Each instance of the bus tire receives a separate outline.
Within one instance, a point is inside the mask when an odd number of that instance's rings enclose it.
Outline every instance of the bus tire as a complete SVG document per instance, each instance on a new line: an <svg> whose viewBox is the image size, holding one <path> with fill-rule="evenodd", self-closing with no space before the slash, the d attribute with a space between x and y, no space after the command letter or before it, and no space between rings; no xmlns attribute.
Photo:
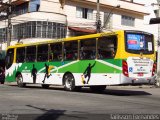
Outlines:
<svg viewBox="0 0 160 120"><path fill-rule="evenodd" d="M20 74L20 73L16 75L16 79L18 87L25 87L26 85L27 84L23 83L23 79L22 74Z"/></svg>
<svg viewBox="0 0 160 120"><path fill-rule="evenodd" d="M4 81L1 81L1 84L4 84Z"/></svg>
<svg viewBox="0 0 160 120"><path fill-rule="evenodd" d="M5 80L6 79L2 79L2 81L0 83L3 84L4 84Z"/></svg>
<svg viewBox="0 0 160 120"><path fill-rule="evenodd" d="M80 90L81 92L82 86L76 86L74 90L75 91L79 92Z"/></svg>
<svg viewBox="0 0 160 120"><path fill-rule="evenodd" d="M64 89L68 91L74 91L76 87L75 86L75 81L74 76L70 73L66 73L63 78L64 84Z"/></svg>
<svg viewBox="0 0 160 120"><path fill-rule="evenodd" d="M90 86L91 91L96 92L101 92L105 90L106 89L106 85L100 85L96 86Z"/></svg>
<svg viewBox="0 0 160 120"><path fill-rule="evenodd" d="M41 88L48 89L50 85L46 84L42 84L41 86L43 87Z"/></svg>

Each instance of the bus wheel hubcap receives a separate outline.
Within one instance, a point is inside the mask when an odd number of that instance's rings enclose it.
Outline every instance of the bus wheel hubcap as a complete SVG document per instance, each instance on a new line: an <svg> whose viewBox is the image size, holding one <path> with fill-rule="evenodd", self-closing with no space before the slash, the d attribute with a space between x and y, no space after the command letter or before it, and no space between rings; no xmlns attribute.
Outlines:
<svg viewBox="0 0 160 120"><path fill-rule="evenodd" d="M20 76L18 76L17 79L18 84L22 83L22 77Z"/></svg>
<svg viewBox="0 0 160 120"><path fill-rule="evenodd" d="M66 82L66 86L67 88L71 88L72 84L72 79L69 77L67 77Z"/></svg>

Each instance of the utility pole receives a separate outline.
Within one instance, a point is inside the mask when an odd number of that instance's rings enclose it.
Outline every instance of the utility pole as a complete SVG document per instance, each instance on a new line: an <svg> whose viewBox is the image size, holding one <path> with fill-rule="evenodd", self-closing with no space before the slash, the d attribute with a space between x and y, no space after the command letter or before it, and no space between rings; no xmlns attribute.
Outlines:
<svg viewBox="0 0 160 120"><path fill-rule="evenodd" d="M4 16L7 20L8 19L7 33L7 46L11 46L10 45L11 40L12 32L11 28L12 29L11 19L12 5L11 4L12 0L9 0L8 3L5 3L1 0L0 3L1 6L3 6L3 10L2 8L0 12L6 12L7 14L8 15Z"/></svg>
<svg viewBox="0 0 160 120"><path fill-rule="evenodd" d="M97 8L96 21L96 32L99 33L101 32L101 26L100 13L100 0L97 0Z"/></svg>
<svg viewBox="0 0 160 120"><path fill-rule="evenodd" d="M11 38L12 34L12 30L11 17L12 8L11 3L13 1L9 0L9 4L7 12L8 19L8 23L7 34L7 47L10 46Z"/></svg>

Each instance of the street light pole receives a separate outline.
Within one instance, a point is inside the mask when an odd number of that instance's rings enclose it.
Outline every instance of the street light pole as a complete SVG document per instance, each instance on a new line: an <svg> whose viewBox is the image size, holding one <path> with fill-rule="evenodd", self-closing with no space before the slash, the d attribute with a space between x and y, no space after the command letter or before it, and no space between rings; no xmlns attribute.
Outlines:
<svg viewBox="0 0 160 120"><path fill-rule="evenodd" d="M110 11L106 19L106 21L105 21L103 26L102 29L105 28L106 25L109 21L111 15L114 9L119 8L120 8L120 5L116 5L118 6L113 7Z"/></svg>

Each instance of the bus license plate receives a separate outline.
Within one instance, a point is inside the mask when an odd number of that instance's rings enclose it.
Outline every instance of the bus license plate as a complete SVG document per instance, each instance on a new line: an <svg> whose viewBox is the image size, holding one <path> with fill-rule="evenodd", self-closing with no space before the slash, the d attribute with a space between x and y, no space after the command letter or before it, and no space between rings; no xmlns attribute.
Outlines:
<svg viewBox="0 0 160 120"><path fill-rule="evenodd" d="M143 73L138 73L138 76L143 76Z"/></svg>

